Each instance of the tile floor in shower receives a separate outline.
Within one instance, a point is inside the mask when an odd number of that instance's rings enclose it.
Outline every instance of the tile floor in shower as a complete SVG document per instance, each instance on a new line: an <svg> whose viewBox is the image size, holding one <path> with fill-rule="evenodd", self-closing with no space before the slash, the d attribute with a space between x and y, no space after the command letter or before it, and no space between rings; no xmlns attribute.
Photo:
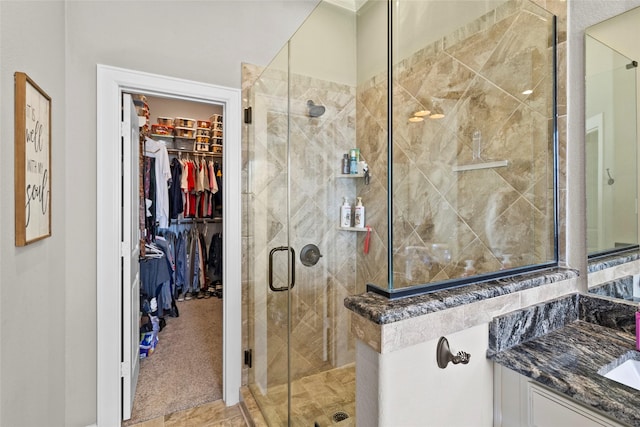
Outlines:
<svg viewBox="0 0 640 427"><path fill-rule="evenodd" d="M315 422L319 427L332 426L355 426L355 365L351 364L346 366L323 372L299 379L292 382L292 426L314 426ZM287 415L287 391L286 384L270 387L268 395L264 396L255 385L248 386L265 419L269 425L274 426L286 425ZM344 413L348 414L348 418L342 420ZM333 419L337 413L337 420Z"/></svg>

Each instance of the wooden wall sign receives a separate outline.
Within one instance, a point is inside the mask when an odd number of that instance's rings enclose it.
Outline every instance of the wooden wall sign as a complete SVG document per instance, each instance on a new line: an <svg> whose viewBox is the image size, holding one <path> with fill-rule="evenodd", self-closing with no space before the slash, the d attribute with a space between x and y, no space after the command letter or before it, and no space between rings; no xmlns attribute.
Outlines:
<svg viewBox="0 0 640 427"><path fill-rule="evenodd" d="M34 82L25 73L16 72L14 76L15 80L15 234L16 246L24 246L28 244L51 236L51 98Z"/></svg>

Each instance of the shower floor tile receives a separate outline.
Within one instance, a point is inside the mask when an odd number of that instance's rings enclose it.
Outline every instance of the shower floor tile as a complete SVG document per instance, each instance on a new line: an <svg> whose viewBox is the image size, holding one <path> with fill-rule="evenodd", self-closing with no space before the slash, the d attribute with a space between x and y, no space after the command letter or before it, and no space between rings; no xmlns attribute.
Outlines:
<svg viewBox="0 0 640 427"><path fill-rule="evenodd" d="M301 378L292 382L292 425L313 426L316 422L320 427L331 426L338 426L342 427L355 425L355 366L352 364L345 367L338 368ZM268 425L273 426L286 425L287 417L287 391L286 384L270 387L267 394L263 395L257 386L251 384L249 388ZM348 418L342 420L339 413L348 413ZM338 420L334 421L334 414L338 414Z"/></svg>

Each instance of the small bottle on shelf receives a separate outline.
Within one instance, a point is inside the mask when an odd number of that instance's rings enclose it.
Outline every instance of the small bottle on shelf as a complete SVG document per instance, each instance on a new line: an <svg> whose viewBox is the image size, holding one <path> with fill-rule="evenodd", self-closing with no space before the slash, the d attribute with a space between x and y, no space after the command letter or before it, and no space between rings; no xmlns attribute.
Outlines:
<svg viewBox="0 0 640 427"><path fill-rule="evenodd" d="M341 168L342 174L350 174L350 161L348 153L345 153L342 160L342 170Z"/></svg>
<svg viewBox="0 0 640 427"><path fill-rule="evenodd" d="M358 172L358 149L351 149L350 152L350 174L357 174Z"/></svg>
<svg viewBox="0 0 640 427"><path fill-rule="evenodd" d="M365 226L365 208L362 203L362 199L361 197L357 197L357 203L354 210L354 227L360 228L364 228Z"/></svg>
<svg viewBox="0 0 640 427"><path fill-rule="evenodd" d="M341 220L340 221L340 225L342 228L346 228L351 227L351 206L348 202L347 198L345 196L343 199L343 205L341 206L340 213Z"/></svg>

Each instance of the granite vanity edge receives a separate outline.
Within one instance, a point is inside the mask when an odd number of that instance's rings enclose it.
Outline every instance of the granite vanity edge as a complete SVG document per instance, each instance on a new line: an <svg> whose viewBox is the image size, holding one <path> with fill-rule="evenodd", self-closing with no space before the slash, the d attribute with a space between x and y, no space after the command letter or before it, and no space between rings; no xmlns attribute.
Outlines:
<svg viewBox="0 0 640 427"><path fill-rule="evenodd" d="M635 318L635 313L637 309L637 305L632 302L624 300L617 300L596 295L580 294L578 308L578 318L585 321L605 327L630 333L634 335L636 331Z"/></svg>
<svg viewBox="0 0 640 427"><path fill-rule="evenodd" d="M625 252L591 260L589 260L587 268L587 272L591 273L599 271L619 265L630 262L640 259L640 250L636 249L628 252Z"/></svg>
<svg viewBox="0 0 640 427"><path fill-rule="evenodd" d="M489 339L487 355L488 357L530 340L538 338L577 320L583 320L590 323L635 334L635 305L625 301L617 301L593 295L574 293L569 295L543 302L494 317L489 324Z"/></svg>
<svg viewBox="0 0 640 427"><path fill-rule="evenodd" d="M513 311L493 318L489 325L489 338L487 354L488 356L536 338L558 329L578 319L579 293L569 295Z"/></svg>
<svg viewBox="0 0 640 427"><path fill-rule="evenodd" d="M573 269L557 267L539 272L532 272L511 277L476 283L460 287L436 291L421 295L392 300L372 292L365 293L346 297L344 301L345 307L357 314L377 324L384 325L480 301L578 277L578 271Z"/></svg>
<svg viewBox="0 0 640 427"><path fill-rule="evenodd" d="M620 299L633 300L633 275L626 275L621 277L591 286L589 287L588 292L595 295L607 296Z"/></svg>

